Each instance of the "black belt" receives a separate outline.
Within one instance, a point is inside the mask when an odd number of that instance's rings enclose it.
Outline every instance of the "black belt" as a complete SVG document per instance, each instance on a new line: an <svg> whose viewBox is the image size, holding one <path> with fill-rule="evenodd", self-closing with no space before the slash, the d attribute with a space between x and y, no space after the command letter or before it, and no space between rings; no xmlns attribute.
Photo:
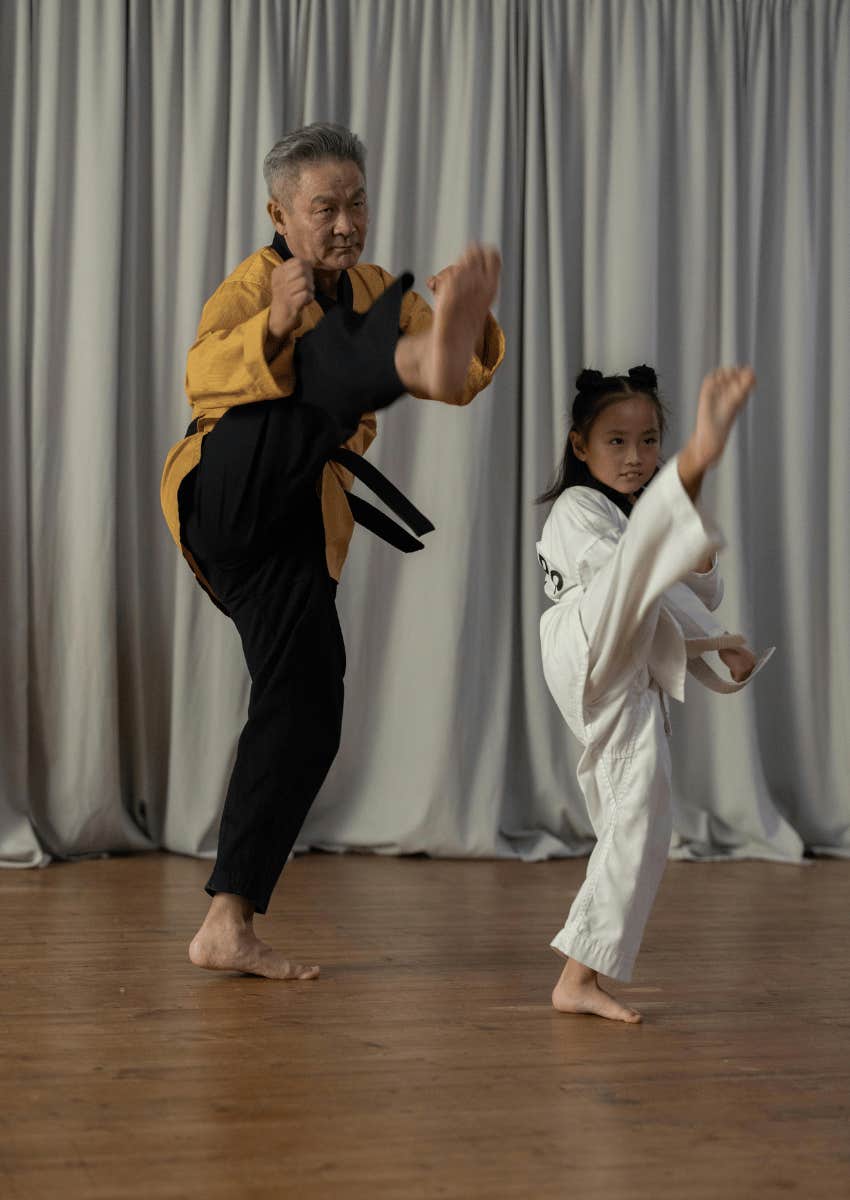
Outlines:
<svg viewBox="0 0 850 1200"><path fill-rule="evenodd" d="M402 552L409 553L423 549L424 545L418 538L434 530L434 525L404 494L371 463L347 447L339 447L329 457L329 461L337 462L363 483L402 521L419 537L414 537L397 522L368 502L346 490L345 495L353 520ZM198 421L194 419L185 432L187 437L196 433Z"/></svg>
<svg viewBox="0 0 850 1200"><path fill-rule="evenodd" d="M411 501L370 462L346 447L340 447L330 457L330 461L338 462L363 483L397 516L416 534L421 536L434 530L434 524L413 505ZM356 523L363 526L399 550L408 553L424 548L423 543L411 535L395 521L363 499L347 491L345 495L352 515Z"/></svg>

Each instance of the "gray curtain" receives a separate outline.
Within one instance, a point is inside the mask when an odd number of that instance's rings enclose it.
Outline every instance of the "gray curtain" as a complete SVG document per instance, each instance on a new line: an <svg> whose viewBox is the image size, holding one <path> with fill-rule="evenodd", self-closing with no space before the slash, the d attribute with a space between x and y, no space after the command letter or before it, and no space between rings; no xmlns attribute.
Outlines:
<svg viewBox="0 0 850 1200"><path fill-rule="evenodd" d="M850 4L839 0L190 0L3 0L0 4L0 135L5 168L0 177L0 486L2 490L0 857L4 865L39 865L51 857L160 847L209 855L249 688L237 634L199 591L170 541L157 502L161 463L190 416L181 387L186 354L205 298L236 263L271 237L259 164L280 132L316 118L347 122L367 141L372 224L366 258L424 279L474 236L500 245L505 266L498 312L510 349L495 384L463 412L409 399L386 413L371 456L437 523L426 552L406 559L358 531L338 597L350 657L343 748L303 832L303 845L442 855L561 855L587 852L591 833L574 774L578 751L549 697L540 671L537 626L544 600L534 547L545 512L532 506L562 451L572 379L584 364L619 370L643 361L657 365L672 418L670 452L688 430L702 373L719 362L752 361L760 389L707 496L725 531L726 621L779 652L752 690L728 699L692 690L675 716L676 854L799 859L805 845L824 853L850 853L850 521L850 421L846 395L850 369Z"/></svg>

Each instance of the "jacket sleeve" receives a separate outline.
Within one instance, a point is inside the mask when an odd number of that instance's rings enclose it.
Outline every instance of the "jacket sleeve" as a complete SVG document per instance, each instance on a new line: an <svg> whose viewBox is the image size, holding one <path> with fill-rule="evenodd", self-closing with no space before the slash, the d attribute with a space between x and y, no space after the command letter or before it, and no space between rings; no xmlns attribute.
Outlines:
<svg viewBox="0 0 850 1200"><path fill-rule="evenodd" d="M204 306L196 340L187 355L186 392L197 416L229 407L289 395L294 391L293 359L296 337L290 336L272 363L266 362L264 350L268 330L269 304L263 288L251 283L235 281L222 284ZM310 305L303 313L298 335L317 324Z"/></svg>
<svg viewBox="0 0 850 1200"><path fill-rule="evenodd" d="M717 554L715 554L711 570L707 573L689 572L684 578L682 582L687 585L701 603L710 611L716 610L722 601L724 593L724 583L719 571Z"/></svg>
<svg viewBox="0 0 850 1200"><path fill-rule="evenodd" d="M706 605L689 585L684 580L675 583L665 590L662 600L662 605L678 624L686 640L722 637L727 633L727 629L712 616L712 610Z"/></svg>

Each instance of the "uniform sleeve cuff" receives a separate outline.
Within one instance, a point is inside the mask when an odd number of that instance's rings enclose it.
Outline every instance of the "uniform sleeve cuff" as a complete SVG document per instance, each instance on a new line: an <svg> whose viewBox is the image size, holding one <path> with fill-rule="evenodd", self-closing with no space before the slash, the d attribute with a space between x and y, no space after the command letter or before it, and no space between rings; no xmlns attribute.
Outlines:
<svg viewBox="0 0 850 1200"><path fill-rule="evenodd" d="M476 355L476 360L482 370L488 377L488 382L492 375L501 363L505 353L505 339L503 331L491 313L488 313L485 324L483 352L480 360Z"/></svg>
<svg viewBox="0 0 850 1200"><path fill-rule="evenodd" d="M253 392L257 399L276 398L286 394L272 372L271 365L265 359L265 345L268 334L268 321L270 308L266 307L255 314L244 323L244 351L245 367L252 382ZM291 352L291 343L285 343L275 361L283 355Z"/></svg>
<svg viewBox="0 0 850 1200"><path fill-rule="evenodd" d="M694 503L686 492L678 471L678 454L663 467L658 483L663 480L671 507L672 516L676 523L688 527L697 539L702 538L705 552L721 550L726 544L722 532L715 522Z"/></svg>
<svg viewBox="0 0 850 1200"><path fill-rule="evenodd" d="M719 565L719 560L717 552L715 550L712 554L712 565L709 571L705 572L700 572L695 570L691 573L702 580L709 580L718 573Z"/></svg>

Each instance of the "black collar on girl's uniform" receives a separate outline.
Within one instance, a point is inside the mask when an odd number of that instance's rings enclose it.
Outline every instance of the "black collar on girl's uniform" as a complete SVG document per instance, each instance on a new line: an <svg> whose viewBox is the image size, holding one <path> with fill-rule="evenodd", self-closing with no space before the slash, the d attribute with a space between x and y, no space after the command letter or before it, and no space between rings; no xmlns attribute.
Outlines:
<svg viewBox="0 0 850 1200"><path fill-rule="evenodd" d="M353 289L347 270L342 270L339 276L336 299L332 298L317 289L315 293L315 299L326 313L337 304L349 310L353 310ZM276 231L270 247L285 261L294 257L285 239L279 232Z"/></svg>
<svg viewBox="0 0 850 1200"><path fill-rule="evenodd" d="M588 486L602 493L629 518L633 508L633 502L628 495L619 492L598 480L591 473L586 464L582 464L585 477L577 482L576 486ZM657 468L650 480L640 489L635 493L631 494L636 502L658 473L659 468Z"/></svg>

